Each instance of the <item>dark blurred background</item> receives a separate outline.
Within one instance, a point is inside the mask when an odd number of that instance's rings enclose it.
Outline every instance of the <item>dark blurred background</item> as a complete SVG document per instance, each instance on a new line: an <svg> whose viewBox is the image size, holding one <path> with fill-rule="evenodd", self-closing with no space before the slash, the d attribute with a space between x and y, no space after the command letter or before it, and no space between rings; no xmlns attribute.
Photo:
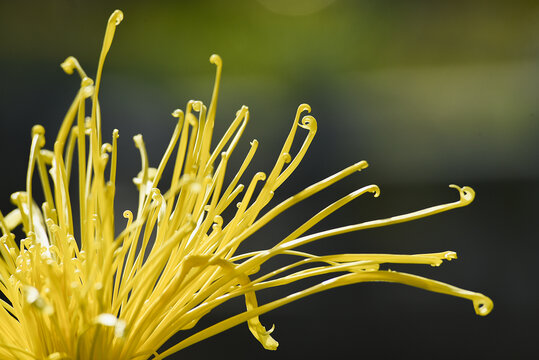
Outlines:
<svg viewBox="0 0 539 360"><path fill-rule="evenodd" d="M335 199L362 186L376 182L382 189L381 198L362 197L319 224L315 231L398 214L458 199L458 193L446 186L452 183L472 186L478 194L473 205L419 221L327 239L305 250L321 254L344 252L420 253L456 250L460 258L439 268L416 266L394 267L490 295L496 307L485 319L474 314L472 302L392 284L362 284L334 290L305 299L262 316L264 325L276 324L275 337L281 344L276 353L263 350L244 324L193 346L173 358L206 359L213 357L270 359L359 357L398 358L532 358L536 349L539 294L537 283L539 172L539 1L392 1L310 0L104 2L60 1L0 1L0 187L0 207L5 214L12 209L8 195L24 187L31 127L38 122L47 128L49 148L80 81L63 73L59 65L68 55L75 55L90 76L94 77L106 21L115 8L123 9L125 16L108 57L100 96L106 140L114 127L120 129L118 212L135 207L137 190L130 182L139 170L139 156L130 137L143 133L152 165L156 167L176 123L169 113L194 98L209 104L215 69L207 60L213 52L222 55L224 66L215 137L221 135L243 103L251 109L251 121L234 158L237 167L254 137L261 143L251 169L269 171L287 135L298 104L310 103L320 131L299 169L280 190L272 204L357 161L367 159L371 166L284 215L246 243L245 250L267 248ZM237 300L210 314L199 326L204 326L242 311L245 305ZM261 304L312 284L306 282L294 287L259 294Z"/></svg>

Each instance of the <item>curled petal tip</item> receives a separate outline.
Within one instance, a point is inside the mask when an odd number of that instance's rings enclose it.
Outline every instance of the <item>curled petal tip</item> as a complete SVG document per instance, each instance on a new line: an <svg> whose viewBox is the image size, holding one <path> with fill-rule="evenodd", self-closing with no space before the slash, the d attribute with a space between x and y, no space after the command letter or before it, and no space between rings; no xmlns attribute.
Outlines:
<svg viewBox="0 0 539 360"><path fill-rule="evenodd" d="M255 179L258 181L264 181L266 178L266 174L263 172L259 172L255 174Z"/></svg>
<svg viewBox="0 0 539 360"><path fill-rule="evenodd" d="M92 86L94 83L92 79L87 77L84 77L81 81L81 87L85 87Z"/></svg>
<svg viewBox="0 0 539 360"><path fill-rule="evenodd" d="M292 159L291 155L288 153L283 153L282 155L284 163L290 163Z"/></svg>
<svg viewBox="0 0 539 360"><path fill-rule="evenodd" d="M354 165L357 169L357 171L360 171L368 167L369 166L368 162L363 160L359 162Z"/></svg>
<svg viewBox="0 0 539 360"><path fill-rule="evenodd" d="M250 327L250 329L253 334L266 350L277 350L279 343L273 338L269 335L274 331L275 326L273 325L271 329L267 331L260 323L258 326Z"/></svg>
<svg viewBox="0 0 539 360"><path fill-rule="evenodd" d="M249 111L249 110L248 106L242 105L242 107L237 111L236 112L236 117L238 117L243 113L248 113Z"/></svg>
<svg viewBox="0 0 539 360"><path fill-rule="evenodd" d="M82 89L82 94L84 98L88 98L92 96L94 94L94 90L95 90L94 86L90 85L91 86L84 86Z"/></svg>
<svg viewBox="0 0 539 360"><path fill-rule="evenodd" d="M45 134L45 130L43 126L41 125L34 125L32 128L32 136L39 135L43 135Z"/></svg>
<svg viewBox="0 0 539 360"><path fill-rule="evenodd" d="M216 227L214 226L222 227L224 219L223 221L223 219L220 215L216 215L213 220L214 224L213 226Z"/></svg>
<svg viewBox="0 0 539 360"><path fill-rule="evenodd" d="M309 104L304 103L304 104L299 105L298 109L298 113L300 113L304 111L307 111L309 113L311 112L311 108Z"/></svg>
<svg viewBox="0 0 539 360"><path fill-rule="evenodd" d="M104 143L101 148L101 152L103 153L108 152L112 152L112 145L108 143Z"/></svg>
<svg viewBox="0 0 539 360"><path fill-rule="evenodd" d="M73 72L75 68L75 58L72 56L70 56L63 61L65 62L62 62L60 66L61 66L65 73L69 74L69 75L73 74Z"/></svg>
<svg viewBox="0 0 539 360"><path fill-rule="evenodd" d="M220 56L216 54L212 54L209 59L210 63L214 64L218 66L222 66L222 60Z"/></svg>
<svg viewBox="0 0 539 360"><path fill-rule="evenodd" d="M124 17L124 15L122 11L120 10L115 10L111 15L109 19L109 22L113 22L116 24L114 25L119 25L122 21Z"/></svg>
<svg viewBox="0 0 539 360"><path fill-rule="evenodd" d="M493 308L493 303L491 299L481 294L480 293L480 298L477 299L473 301L474 308L477 315L484 316L488 315L492 310Z"/></svg>
<svg viewBox="0 0 539 360"><path fill-rule="evenodd" d="M462 188L454 184L449 185L450 188L454 188L458 190L460 194L461 201L463 201L466 205L470 203L474 200L475 196L475 192L471 187L467 186L462 187Z"/></svg>
<svg viewBox="0 0 539 360"><path fill-rule="evenodd" d="M374 193L374 197L376 198L380 196L380 188L376 185L372 185L369 190L372 193Z"/></svg>
<svg viewBox="0 0 539 360"><path fill-rule="evenodd" d="M301 119L301 123L298 125L301 127L308 130L316 130L317 128L317 122L316 120L313 116L307 115Z"/></svg>
<svg viewBox="0 0 539 360"><path fill-rule="evenodd" d="M444 258L449 261L454 260L452 259L457 259L457 253L453 251L449 251L444 254Z"/></svg>
<svg viewBox="0 0 539 360"><path fill-rule="evenodd" d="M193 107L192 105L193 110L198 112L200 111L202 106L201 107L201 103L200 101L196 101L194 102L193 103Z"/></svg>
<svg viewBox="0 0 539 360"><path fill-rule="evenodd" d="M172 114L173 117L179 118L183 116L183 111L179 109L177 109L173 111Z"/></svg>

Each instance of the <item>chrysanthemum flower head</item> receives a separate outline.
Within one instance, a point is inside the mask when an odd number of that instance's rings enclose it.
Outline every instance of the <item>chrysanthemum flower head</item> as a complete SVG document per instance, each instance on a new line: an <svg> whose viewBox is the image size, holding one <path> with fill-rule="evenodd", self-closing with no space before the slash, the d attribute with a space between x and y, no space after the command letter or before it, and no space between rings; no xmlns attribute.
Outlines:
<svg viewBox="0 0 539 360"><path fill-rule="evenodd" d="M350 225L315 233L307 233L313 226L344 205L364 194L380 195L377 185L365 186L330 204L269 248L247 253L238 253L237 248L256 232L292 206L348 176L367 167L367 163L362 161L311 185L280 203L268 207L274 194L298 167L317 131L317 123L306 104L299 105L289 133L271 171L267 174L260 172L245 180L243 175L258 148L258 141L252 140L250 149L230 182L224 183L228 164L249 120L249 108L242 107L221 139L212 142L222 65L220 56L212 55L210 61L217 69L212 99L208 107L200 101L189 101L185 111L175 110L172 114L178 121L165 153L157 167L150 167L142 134L133 137L142 162L142 169L134 179L139 195L137 209L124 211L125 227L119 231L115 230L114 212L118 130L114 130L110 143L103 143L98 96L104 61L111 45L116 27L124 17L121 11L115 11L109 19L95 81L89 78L75 58L68 57L61 67L69 74L77 72L81 79L80 88L63 121L51 151L45 148L44 128L38 125L33 128L25 191L14 193L11 198L16 208L5 216L0 213L0 289L5 297L0 303L0 359L161 359L195 343L244 322L257 340L267 349L275 350L278 344L259 320L259 315L314 293L354 283L380 281L400 283L471 300L477 314L486 315L492 310L492 301L484 295L411 274L380 269L384 263L440 265L442 261L457 258L453 251L413 255L365 254L313 255L300 250L303 245L339 234L409 221L467 205L475 198L472 188L452 185L458 192L457 201L398 216ZM246 309L236 315L196 332L160 353L162 346L172 335L197 326L197 322L214 308L235 297L245 298ZM306 278L335 273L331 279L261 306L255 295L261 290L286 285ZM259 274L260 266L278 255L295 260L266 274ZM33 180L37 175L40 179L45 201L39 205L33 195ZM171 184L163 184L162 176L167 165L173 168ZM17 240L12 230L21 224L27 237ZM301 135L304 139L299 151L292 155L292 145ZM78 191L69 191L74 182ZM78 166L73 170L74 157Z"/></svg>

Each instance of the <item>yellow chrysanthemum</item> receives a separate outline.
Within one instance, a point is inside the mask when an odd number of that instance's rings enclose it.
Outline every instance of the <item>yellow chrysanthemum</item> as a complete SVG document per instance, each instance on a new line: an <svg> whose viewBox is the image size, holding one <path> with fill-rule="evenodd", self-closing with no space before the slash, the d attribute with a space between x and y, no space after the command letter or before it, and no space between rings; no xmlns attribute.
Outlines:
<svg viewBox="0 0 539 360"><path fill-rule="evenodd" d="M276 349L278 344L259 322L259 315L311 294L349 284L370 281L396 282L472 300L477 314L486 316L494 306L488 297L415 275L379 269L383 263L411 263L437 266L456 257L454 252L408 255L368 254L312 255L296 249L302 245L334 235L409 221L467 205L474 199L472 188L452 185L459 193L458 201L406 214L305 235L310 228L345 204L366 193L380 194L376 184L363 187L329 205L269 249L243 254L236 253L240 244L288 208L368 165L362 161L316 183L268 210L263 211L277 190L299 165L316 133L317 125L308 105L299 106L290 132L270 174L258 173L245 186L239 182L259 146L256 139L230 184L223 184L228 162L249 120L249 109L243 106L215 148L211 147L222 64L219 56L214 55L209 59L217 68L216 80L209 109L201 101L189 101L185 113L177 109L173 114L178 120L169 145L157 168L150 168L141 134L133 138L142 158L142 169L134 181L140 190L136 216L129 210L123 212L128 224L117 236L114 225L114 204L118 130L113 131L112 144L102 143L101 120L98 96L103 65L117 26L123 18L122 12L116 10L109 19L95 82L88 78L75 58L68 57L61 67L70 74L77 70L81 78L81 87L61 126L52 151L45 149L44 129L37 124L33 129L25 192L14 193L11 200L18 207L5 216L0 213L0 253L0 288L5 298L0 303L0 359L161 359L197 342L244 322L266 349ZM201 318L217 306L235 297L245 297L246 311L195 333L160 354L158 350L174 334L194 327ZM336 273L332 279L260 306L255 295L258 290L289 284L304 278ZM292 255L300 260L266 274L256 275L261 265L277 255ZM171 184L163 194L159 189L163 170L176 151ZM45 199L41 207L34 201L32 185L35 171L39 174ZM73 155L78 159L78 193L69 192ZM295 157L289 153L299 128L308 131L303 144ZM17 242L11 231L21 223L27 237ZM72 201L78 202L80 219L73 219ZM226 220L222 213L236 202L238 206ZM85 106L88 98L92 104L89 117ZM80 233L75 233L74 222L80 222Z"/></svg>

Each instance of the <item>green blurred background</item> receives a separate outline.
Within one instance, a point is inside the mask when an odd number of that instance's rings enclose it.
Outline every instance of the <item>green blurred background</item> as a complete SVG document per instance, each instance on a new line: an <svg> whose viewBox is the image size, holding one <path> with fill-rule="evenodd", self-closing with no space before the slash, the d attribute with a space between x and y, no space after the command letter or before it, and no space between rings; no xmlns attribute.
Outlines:
<svg viewBox="0 0 539 360"><path fill-rule="evenodd" d="M36 2L0 1L0 153L2 157L0 206L5 213L10 210L9 195L23 187L32 125L40 122L48 131L49 146L80 82L64 74L58 65L69 55L74 55L93 78L107 18L114 9L121 8L125 14L106 63L101 98L106 139L114 127L120 129L120 170L123 175L118 194L118 210L135 207L135 188L129 181L139 171L139 159L130 137L143 132L152 165L157 166L175 123L169 112L195 98L209 103L215 68L207 61L212 52L222 55L224 66L216 132L222 134L241 105L250 106L251 120L235 159L237 165L254 137L261 142L252 170L270 170L290 127L298 104L310 103L320 130L305 160L276 198L281 199L359 160L369 160L370 168L304 204L252 239L245 249L260 249L277 242L293 228L338 197L370 183L381 185L382 197L359 199L319 225L318 230L397 214L458 199L456 192L447 188L450 183L473 186L478 195L472 206L416 222L328 239L307 250L319 253L356 252L420 253L455 249L460 258L439 268L398 268L487 294L494 299L495 309L486 319L475 316L470 302L396 285L379 284L357 285L315 296L262 316L263 324L276 324L275 337L282 343L277 353L264 351L243 325L189 348L176 358L206 359L214 356L242 358L319 358L349 356L440 358L530 358L536 349L539 292L537 279L539 174L539 1L452 1L314 0L90 2L61 0ZM243 310L241 301L212 312L202 326ZM261 294L261 303L296 290Z"/></svg>

